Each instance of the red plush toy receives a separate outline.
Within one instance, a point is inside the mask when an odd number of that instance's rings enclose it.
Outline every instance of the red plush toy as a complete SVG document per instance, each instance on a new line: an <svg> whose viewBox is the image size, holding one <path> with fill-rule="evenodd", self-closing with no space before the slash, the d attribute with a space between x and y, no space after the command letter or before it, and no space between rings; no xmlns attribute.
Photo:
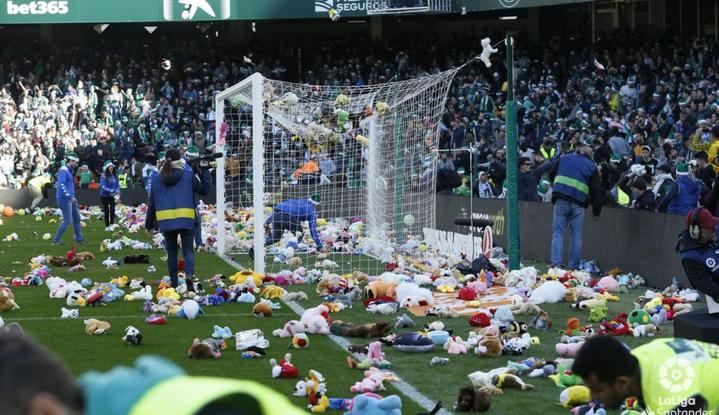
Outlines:
<svg viewBox="0 0 719 415"><path fill-rule="evenodd" d="M71 249L66 253L66 258L67 262L71 262L75 257L76 253L76 247L74 244Z"/></svg>
<svg viewBox="0 0 719 415"><path fill-rule="evenodd" d="M472 301L476 299L477 295L476 291L473 288L469 287L465 287L461 289L460 289L458 294L458 298L465 301Z"/></svg>
<svg viewBox="0 0 719 415"><path fill-rule="evenodd" d="M288 379L297 378L299 373L297 368L291 363L291 354L287 353L284 359L280 360L279 365L274 358L270 360L270 364L272 368L272 374L273 378L281 378Z"/></svg>
<svg viewBox="0 0 719 415"><path fill-rule="evenodd" d="M627 321L627 317L628 317L626 313L621 313L614 319L610 321L606 321L601 323L599 330L599 334L612 335L616 336L627 335L631 335L632 332Z"/></svg>
<svg viewBox="0 0 719 415"><path fill-rule="evenodd" d="M487 327L487 326L491 325L491 318L487 314L482 312L479 312L475 314L469 319L469 324L474 327Z"/></svg>

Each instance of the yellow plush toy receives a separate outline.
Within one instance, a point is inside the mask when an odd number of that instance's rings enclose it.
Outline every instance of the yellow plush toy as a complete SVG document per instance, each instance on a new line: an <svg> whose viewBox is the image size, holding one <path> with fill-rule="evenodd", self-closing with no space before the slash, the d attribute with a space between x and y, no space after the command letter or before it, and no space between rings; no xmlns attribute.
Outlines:
<svg viewBox="0 0 719 415"><path fill-rule="evenodd" d="M118 286L118 288L124 288L127 284L129 280L130 279L126 276L121 276L123 277L118 277L111 279L110 283Z"/></svg>
<svg viewBox="0 0 719 415"><path fill-rule="evenodd" d="M591 399L591 394L589 388L583 385L575 385L577 386L572 386L565 389L560 393L560 404L565 408L571 408L588 403Z"/></svg>
<svg viewBox="0 0 719 415"><path fill-rule="evenodd" d="M263 278L261 275L249 270L244 270L246 271L241 271L229 277L229 279L237 284L244 284L248 278L252 278L254 281L256 286L261 286L263 282Z"/></svg>
<svg viewBox="0 0 719 415"><path fill-rule="evenodd" d="M261 292L260 297L268 299L281 299L286 292L282 287L276 286L269 286L264 288Z"/></svg>
<svg viewBox="0 0 719 415"><path fill-rule="evenodd" d="M91 335L100 335L105 334L111 329L111 325L107 322L92 318L84 321L86 334Z"/></svg>
<svg viewBox="0 0 719 415"><path fill-rule="evenodd" d="M453 285L440 285L437 287L437 291L443 293L453 293L455 290L455 286Z"/></svg>
<svg viewBox="0 0 719 415"><path fill-rule="evenodd" d="M621 299L616 295L612 294L608 291L603 293L597 294L597 298L600 298L605 300L606 301L618 302Z"/></svg>

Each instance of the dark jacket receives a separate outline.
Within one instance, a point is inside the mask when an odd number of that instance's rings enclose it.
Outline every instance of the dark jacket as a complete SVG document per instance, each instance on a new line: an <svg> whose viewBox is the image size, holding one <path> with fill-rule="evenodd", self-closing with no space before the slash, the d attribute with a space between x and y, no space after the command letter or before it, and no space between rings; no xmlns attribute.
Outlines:
<svg viewBox="0 0 719 415"><path fill-rule="evenodd" d="M158 172L152 179L152 185L149 198L145 226L148 230L158 228L162 232L177 230L194 230L196 217L194 193L204 196L210 192L211 180L208 170L201 170L199 175L195 175L190 167L185 165L183 169L174 169L168 178Z"/></svg>
<svg viewBox="0 0 719 415"><path fill-rule="evenodd" d="M518 198L522 201L541 201L537 191L538 184L544 174L550 171L556 163L556 160L544 162L533 170L526 173L520 171L518 177Z"/></svg>
<svg viewBox="0 0 719 415"><path fill-rule="evenodd" d="M553 204L558 199L566 200L587 208L591 202L593 212L593 216L597 217L601 214L602 198L602 188L597 166L594 162L587 157L577 153L572 153L561 157L558 162L552 169L550 173L550 177L554 183L553 187L552 200Z"/></svg>
<svg viewBox="0 0 719 415"><path fill-rule="evenodd" d="M684 230L679 236L676 251L681 255L683 267L688 278L693 287L702 293L712 297L715 301L719 301L719 246L716 242L710 243L702 243L690 237L688 230Z"/></svg>

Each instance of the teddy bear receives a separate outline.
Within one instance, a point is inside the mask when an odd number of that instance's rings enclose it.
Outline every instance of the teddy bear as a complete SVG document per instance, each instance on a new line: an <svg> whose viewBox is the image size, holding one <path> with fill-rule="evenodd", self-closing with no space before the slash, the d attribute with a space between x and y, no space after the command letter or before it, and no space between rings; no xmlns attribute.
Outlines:
<svg viewBox="0 0 719 415"><path fill-rule="evenodd" d="M382 342L378 341L370 343L366 346L366 351L362 352L367 354L367 358L359 362L357 361L350 356L347 357L347 365L352 369L361 369L366 370L372 367L380 369L387 369L391 368L391 363L385 359L385 355L382 351Z"/></svg>
<svg viewBox="0 0 719 415"><path fill-rule="evenodd" d="M298 369L291 362L292 357L290 353L286 353L283 359L278 362L274 358L269 361L271 367L272 373L273 378L281 378L286 379L297 378L299 374Z"/></svg>
<svg viewBox="0 0 719 415"><path fill-rule="evenodd" d="M653 324L649 323L650 324L644 324L635 326L631 329L634 337L638 337L643 336L652 337L656 335L658 331L658 327Z"/></svg>
<svg viewBox="0 0 719 415"><path fill-rule="evenodd" d="M15 296L9 288L5 287L0 287L0 312L4 312L18 309L20 308L15 301Z"/></svg>
<svg viewBox="0 0 719 415"><path fill-rule="evenodd" d="M531 321L531 325L535 327L536 329L541 330L547 330L552 328L552 322L547 312L540 309L536 317Z"/></svg>
<svg viewBox="0 0 719 415"><path fill-rule="evenodd" d="M454 355L467 354L468 350L468 345L463 341L461 337L457 336L450 336L447 341L444 345L444 349L450 354Z"/></svg>
<svg viewBox="0 0 719 415"><path fill-rule="evenodd" d="M490 38L483 38L481 41L482 51L480 55L480 60L484 63L487 68L490 68L492 64L490 60L491 55L498 52L498 50L492 46Z"/></svg>
<svg viewBox="0 0 719 415"><path fill-rule="evenodd" d="M402 283L395 288L394 292L401 307L429 306L433 305L433 294L429 289L423 288L414 283Z"/></svg>
<svg viewBox="0 0 719 415"><path fill-rule="evenodd" d="M312 334L330 334L330 328L331 320L329 316L329 309L324 305L320 305L315 307L307 309L301 316L300 321L303 325L306 332Z"/></svg>
<svg viewBox="0 0 719 415"><path fill-rule="evenodd" d="M125 295L124 301L149 301L153 299L152 293L152 289L150 285L146 285L145 287L137 291L130 293L132 294Z"/></svg>
<svg viewBox="0 0 719 415"><path fill-rule="evenodd" d="M139 330L133 326L129 326L125 328L125 334L122 338L123 341L129 344L134 345L140 345L142 341L143 337Z"/></svg>
<svg viewBox="0 0 719 415"><path fill-rule="evenodd" d="M390 297L395 298L397 285L396 283L388 282L381 280L376 280L369 283L365 288L365 297L369 299L374 298L386 297Z"/></svg>
<svg viewBox="0 0 719 415"><path fill-rule="evenodd" d="M481 356L496 357L500 357L502 354L502 344L498 336L492 335L485 335L478 343L475 349L475 354Z"/></svg>
<svg viewBox="0 0 719 415"><path fill-rule="evenodd" d="M284 295L283 294L282 301L285 302L291 302L304 301L308 300L308 297L306 293L301 291L297 291L299 292L289 292Z"/></svg>
<svg viewBox="0 0 719 415"><path fill-rule="evenodd" d="M525 391L534 389L534 385L523 382L516 374L508 373L503 373L492 376L492 384L496 387L502 389L510 388L514 388L519 389Z"/></svg>
<svg viewBox="0 0 719 415"><path fill-rule="evenodd" d="M384 415L402 415L402 403L400 397L396 395L388 396L384 398L375 394L362 394L355 397L352 401L351 410L343 415L375 415L379 414Z"/></svg>
<svg viewBox="0 0 719 415"><path fill-rule="evenodd" d="M260 302L254 305L252 312L254 316L259 317L271 317L273 313L269 303L262 301L260 301Z"/></svg>
<svg viewBox="0 0 719 415"><path fill-rule="evenodd" d="M487 392L479 390L472 386L466 386L461 388L455 405L455 410L463 412L486 412L491 408L490 396Z"/></svg>
<svg viewBox="0 0 719 415"><path fill-rule="evenodd" d="M111 328L110 323L92 318L84 321L86 334L91 335L97 335L106 334Z"/></svg>
<svg viewBox="0 0 719 415"><path fill-rule="evenodd" d="M199 338L194 338L191 346L188 351L188 357L196 359L208 359L212 358L217 359L221 357L220 346L217 340L213 339L206 339L201 341Z"/></svg>
<svg viewBox="0 0 719 415"><path fill-rule="evenodd" d="M535 315L539 314L542 310L536 304L529 302L524 302L522 303L518 303L511 306L510 309L514 315Z"/></svg>
<svg viewBox="0 0 719 415"><path fill-rule="evenodd" d="M356 326L351 323L339 320L334 322L330 328L330 330L333 334L348 337L361 337L368 338L372 337L377 338L381 337L391 330L391 325L387 322L382 321L375 323L370 323L363 325L358 325Z"/></svg>

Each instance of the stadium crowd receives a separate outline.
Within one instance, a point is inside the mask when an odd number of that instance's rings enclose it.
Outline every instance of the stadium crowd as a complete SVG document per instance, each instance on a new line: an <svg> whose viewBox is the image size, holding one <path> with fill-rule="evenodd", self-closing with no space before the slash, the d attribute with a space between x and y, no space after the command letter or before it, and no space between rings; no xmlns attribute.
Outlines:
<svg viewBox="0 0 719 415"><path fill-rule="evenodd" d="M155 164L155 155L168 148L195 145L202 153L214 144L214 94L257 71L270 78L322 85L365 85L420 76L459 65L479 54L479 35L451 35L445 42L428 36L415 36L381 44L340 38L323 41L319 52L302 61L302 72L289 69L296 63L272 48L255 47L264 54L222 52L207 42L185 42L176 47L68 49L48 51L6 47L0 71L2 128L0 132L0 188L21 188L31 177L56 172L66 152L75 151L81 159L77 179L81 187L96 187L105 160L115 160L122 187L141 186L145 163ZM556 36L541 48L534 47L520 36L515 59L516 93L519 108L520 200L549 200L551 162L583 145L592 147L594 160L600 167L605 204L679 213L678 199L701 198L716 212L719 193L714 162L719 151L718 99L716 44L708 40L650 39L620 31L607 35L596 47L578 47ZM475 63L461 71L455 79L439 129L441 136L436 174L438 191L476 197L504 197L506 170L504 110L507 96L506 70L502 54L496 54L491 69ZM338 153L320 155L315 168L337 171L349 168ZM242 176L246 159L227 164Z"/></svg>

